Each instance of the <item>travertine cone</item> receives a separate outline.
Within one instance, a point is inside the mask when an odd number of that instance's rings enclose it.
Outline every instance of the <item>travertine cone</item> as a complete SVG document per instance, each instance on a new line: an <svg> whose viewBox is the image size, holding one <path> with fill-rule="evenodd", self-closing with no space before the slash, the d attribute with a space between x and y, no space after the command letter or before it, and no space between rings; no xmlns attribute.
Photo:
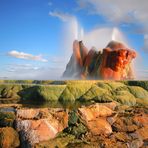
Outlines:
<svg viewBox="0 0 148 148"><path fill-rule="evenodd" d="M88 52L87 48L83 45L82 41L80 41L80 42L76 40L73 44L73 53L71 58L69 62L63 75L65 77L74 78L93 79L109 79L118 80L129 79L133 79L134 77L131 65L132 59L136 58L136 52L130 49L123 44L119 42L115 41L111 41L102 52L102 54L100 50L99 52L93 48Z"/></svg>
<svg viewBox="0 0 148 148"><path fill-rule="evenodd" d="M63 77L79 78L81 78L81 74L83 70L85 58L86 58L88 51L86 47L84 46L82 41L78 41L76 39L73 43L73 53L68 64L67 64L65 72L63 73Z"/></svg>
<svg viewBox="0 0 148 148"><path fill-rule="evenodd" d="M121 43L113 41L112 40L104 50L103 48L102 62L101 60L100 71L100 75L102 79L112 79L116 80L127 79L132 79L133 77L132 69L131 67L131 63L132 59L136 57L136 52L131 50L126 47Z"/></svg>

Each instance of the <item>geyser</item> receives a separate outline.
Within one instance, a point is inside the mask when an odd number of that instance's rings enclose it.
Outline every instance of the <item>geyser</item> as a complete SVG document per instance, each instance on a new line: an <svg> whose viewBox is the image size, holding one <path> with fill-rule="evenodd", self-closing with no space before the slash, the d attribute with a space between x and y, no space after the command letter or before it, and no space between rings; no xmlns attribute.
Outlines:
<svg viewBox="0 0 148 148"><path fill-rule="evenodd" d="M63 77L69 78L82 79L108 79L117 80L134 79L134 76L133 71L131 65L132 60L136 57L136 52L128 48L127 46L120 42L116 41L112 41L101 51L96 51L93 47L88 53L88 50L84 45L82 41L78 41L76 39L73 43L73 53L69 62L66 67L66 69L64 73L63 72Z"/></svg>

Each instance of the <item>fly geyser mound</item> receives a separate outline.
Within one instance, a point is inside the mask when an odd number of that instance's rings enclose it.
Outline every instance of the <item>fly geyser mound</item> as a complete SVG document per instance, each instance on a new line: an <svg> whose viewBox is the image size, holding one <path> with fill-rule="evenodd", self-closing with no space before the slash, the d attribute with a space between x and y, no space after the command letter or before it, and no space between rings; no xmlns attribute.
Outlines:
<svg viewBox="0 0 148 148"><path fill-rule="evenodd" d="M111 41L102 51L98 51L93 48L89 51L88 50L84 45L82 41L79 41L75 40L73 44L73 53L66 67L66 69L64 73L63 72L63 77L68 78L88 79L108 79L117 80L134 79L134 76L133 71L131 65L132 60L136 57L136 52L130 49L123 44L119 42L115 41Z"/></svg>

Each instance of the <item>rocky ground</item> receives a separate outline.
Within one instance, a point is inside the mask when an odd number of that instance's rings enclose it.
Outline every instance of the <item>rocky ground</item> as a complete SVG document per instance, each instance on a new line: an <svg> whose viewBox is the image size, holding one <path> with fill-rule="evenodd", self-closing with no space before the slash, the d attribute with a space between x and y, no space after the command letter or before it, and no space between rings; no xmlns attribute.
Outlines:
<svg viewBox="0 0 148 148"><path fill-rule="evenodd" d="M87 106L83 106L73 110L60 108L28 108L13 104L0 106L0 148L13 148L17 147L28 148L32 147L39 148L62 148L64 147L71 148L88 147L93 148L97 147L104 148L120 147L125 148L148 148L148 106L133 106L121 105L114 102L108 103L95 103L91 105Z"/></svg>

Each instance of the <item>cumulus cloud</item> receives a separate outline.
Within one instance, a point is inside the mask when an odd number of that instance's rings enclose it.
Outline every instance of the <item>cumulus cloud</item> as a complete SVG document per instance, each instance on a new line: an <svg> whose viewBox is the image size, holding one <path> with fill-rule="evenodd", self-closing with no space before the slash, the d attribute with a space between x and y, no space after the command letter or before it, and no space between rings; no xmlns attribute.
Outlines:
<svg viewBox="0 0 148 148"><path fill-rule="evenodd" d="M122 22L128 22L126 23L132 22L138 20L139 20L142 22L143 22L147 21L148 15L148 13L146 13L148 9L148 4L147 0L141 0L143 1L135 0L126 0L122 1L116 0L109 1L109 0L79 0L77 1L80 7L83 8L88 6L92 6L93 9L88 9L86 10L93 12L91 13L96 13L96 14L105 16L106 17L111 21Z"/></svg>
<svg viewBox="0 0 148 148"><path fill-rule="evenodd" d="M144 47L145 51L148 51L148 42L147 38L148 30L148 12L147 14L148 8L148 1L146 0L138 1L140 0L126 0L122 1L118 0L110 0L112 1L106 0L77 0L79 7L79 9L86 9L88 12L88 14L95 14L100 16L104 16L108 22L110 22L113 24L120 25L127 24L131 24L131 27L134 23L134 27L132 27L132 30L134 33L138 33L137 32L144 35Z"/></svg>
<svg viewBox="0 0 148 148"><path fill-rule="evenodd" d="M13 50L9 52L8 51L8 55L16 58L28 60L31 60L44 62L48 62L48 60L43 58L42 55L37 55L37 56L30 54L22 52L16 51L17 50Z"/></svg>

